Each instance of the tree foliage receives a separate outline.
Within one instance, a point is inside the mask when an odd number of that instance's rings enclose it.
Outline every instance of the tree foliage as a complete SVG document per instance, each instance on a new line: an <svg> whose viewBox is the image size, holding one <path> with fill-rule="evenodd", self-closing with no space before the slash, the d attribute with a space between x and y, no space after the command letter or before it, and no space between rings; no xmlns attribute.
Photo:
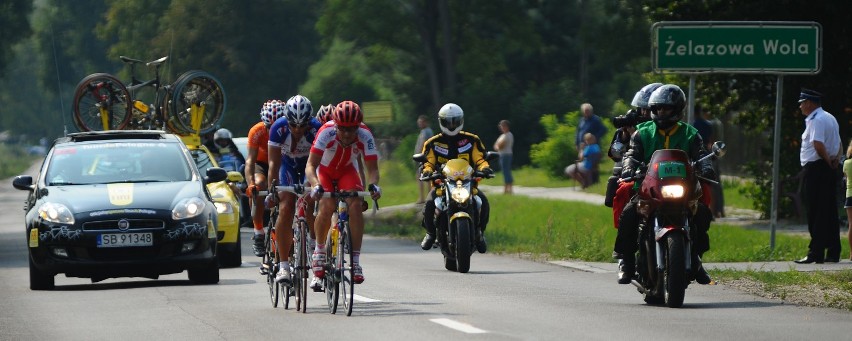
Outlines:
<svg viewBox="0 0 852 341"><path fill-rule="evenodd" d="M32 31L28 19L27 19L32 10L32 0L4 0L0 5L0 36L0 77L5 74L5 69L10 60L13 56L12 49L14 44L22 40L27 38Z"/></svg>

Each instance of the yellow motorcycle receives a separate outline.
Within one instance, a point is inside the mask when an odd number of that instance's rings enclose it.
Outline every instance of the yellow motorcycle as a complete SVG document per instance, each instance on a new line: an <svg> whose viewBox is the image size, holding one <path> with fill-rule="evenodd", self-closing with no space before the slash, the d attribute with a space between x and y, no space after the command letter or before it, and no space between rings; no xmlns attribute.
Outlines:
<svg viewBox="0 0 852 341"><path fill-rule="evenodd" d="M476 249L476 242L480 239L481 229L478 225L481 204L481 199L477 196L478 190L476 184L483 178L492 178L494 174L485 174L472 168L467 160L461 159L451 159L440 170L429 175L420 177L419 181L431 181L435 187L435 205L436 209L435 222L437 242L444 257L444 263L447 270L467 273L470 268L470 257ZM415 154L412 159L421 163L427 161L424 154ZM494 152L486 152L486 160L493 160L500 156Z"/></svg>

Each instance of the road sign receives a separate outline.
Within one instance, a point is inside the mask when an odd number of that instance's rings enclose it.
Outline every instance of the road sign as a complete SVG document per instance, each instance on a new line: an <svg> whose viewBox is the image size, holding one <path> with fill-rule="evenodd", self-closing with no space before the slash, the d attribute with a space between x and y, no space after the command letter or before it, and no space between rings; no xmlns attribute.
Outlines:
<svg viewBox="0 0 852 341"><path fill-rule="evenodd" d="M364 116L364 122L368 124L385 123L391 122L393 120L392 105L392 101L376 101L374 102L365 102L361 104Z"/></svg>
<svg viewBox="0 0 852 341"><path fill-rule="evenodd" d="M735 73L818 74L821 70L822 52L821 24L814 22L657 22L652 27L652 60L654 71L671 71L683 73L714 72Z"/></svg>

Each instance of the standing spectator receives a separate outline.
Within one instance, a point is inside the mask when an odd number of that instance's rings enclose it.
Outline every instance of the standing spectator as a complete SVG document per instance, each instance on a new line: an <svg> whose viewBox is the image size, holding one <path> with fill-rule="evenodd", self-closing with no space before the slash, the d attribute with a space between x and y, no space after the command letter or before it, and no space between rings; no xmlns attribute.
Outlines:
<svg viewBox="0 0 852 341"><path fill-rule="evenodd" d="M593 183L593 173L596 169L596 167L600 160L602 152L600 147L597 143L595 136L591 133L586 133L584 137L584 147L578 154L578 161L566 167L565 174L578 181L583 189L589 186Z"/></svg>
<svg viewBox="0 0 852 341"><path fill-rule="evenodd" d="M513 184L513 179L511 171L512 159L513 154L512 151L514 140L513 134L510 131L510 124L508 120L501 120L498 125L498 127L502 134L499 136L494 145L494 149L500 154L500 164L504 180L504 194L512 194L513 190L512 186Z"/></svg>
<svg viewBox="0 0 852 341"><path fill-rule="evenodd" d="M582 150L584 146L583 143L585 134L590 133L594 135L596 141L600 141L607 130L600 117L594 114L592 105L588 103L583 103L580 108L582 115L578 124L575 139L575 144L577 151Z"/></svg>
<svg viewBox="0 0 852 341"><path fill-rule="evenodd" d="M840 252L839 227L839 220L836 204L837 170L841 149L841 144L838 124L834 116L822 109L821 104L822 93L807 89L802 89L800 94L799 105L802 115L806 116L805 121L806 128L802 136L800 155L800 162L805 172L804 177L806 193L808 229L811 239L807 256L794 262L801 264L831 262L839 262Z"/></svg>
<svg viewBox="0 0 852 341"><path fill-rule="evenodd" d="M693 127L695 127L705 144L705 149L710 150L708 147L715 141L714 137L714 133L712 125L708 118L709 110L706 110L699 106L696 106L695 110L698 114L692 123Z"/></svg>
<svg viewBox="0 0 852 341"><path fill-rule="evenodd" d="M845 208L847 216L848 240L850 246L850 250L852 250L852 141L851 139L848 148L847 146L846 155L846 160L844 161L842 169L846 179ZM852 251L850 251L850 260L852 260Z"/></svg>
<svg viewBox="0 0 852 341"><path fill-rule="evenodd" d="M425 141L434 135L432 130L429 125L428 117L425 115L420 115L417 120L417 124L420 131L415 145L414 152L415 154L420 153L424 153L423 148ZM418 181L419 194L417 203L424 203L426 194L428 191L428 183L423 181ZM422 165L419 165L415 175L418 180L422 170Z"/></svg>
<svg viewBox="0 0 852 341"><path fill-rule="evenodd" d="M712 160L712 165L719 180L719 184L713 186L711 209L715 217L725 217L725 205L721 171L719 164L722 159L716 158ZM717 141L724 141L724 126L720 119L708 109L704 109L708 113L707 118L712 126L713 140L709 144L711 147L713 143Z"/></svg>

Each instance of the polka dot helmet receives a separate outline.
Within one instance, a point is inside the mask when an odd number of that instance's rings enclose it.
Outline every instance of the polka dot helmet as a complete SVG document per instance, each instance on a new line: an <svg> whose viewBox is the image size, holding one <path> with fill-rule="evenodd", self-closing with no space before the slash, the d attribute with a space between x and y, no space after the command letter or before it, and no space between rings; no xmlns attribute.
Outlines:
<svg viewBox="0 0 852 341"><path fill-rule="evenodd" d="M265 125L269 126L273 123L279 118L285 116L285 103L277 99L266 101L261 108L260 115L261 120Z"/></svg>

